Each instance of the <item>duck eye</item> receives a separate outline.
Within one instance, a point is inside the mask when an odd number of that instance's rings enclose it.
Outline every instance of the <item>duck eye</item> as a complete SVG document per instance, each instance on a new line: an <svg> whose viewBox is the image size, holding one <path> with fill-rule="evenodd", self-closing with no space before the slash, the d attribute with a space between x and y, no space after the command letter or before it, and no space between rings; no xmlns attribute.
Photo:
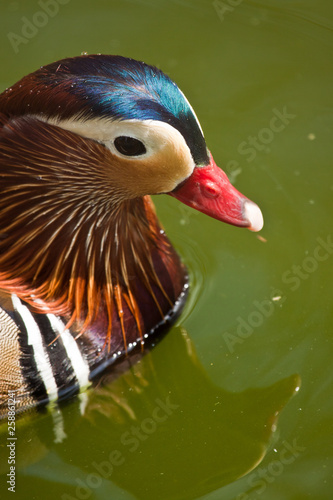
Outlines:
<svg viewBox="0 0 333 500"><path fill-rule="evenodd" d="M119 136L114 140L114 144L117 150L122 154L128 156L137 156L146 153L146 149L143 143L137 139L132 137L124 136Z"/></svg>

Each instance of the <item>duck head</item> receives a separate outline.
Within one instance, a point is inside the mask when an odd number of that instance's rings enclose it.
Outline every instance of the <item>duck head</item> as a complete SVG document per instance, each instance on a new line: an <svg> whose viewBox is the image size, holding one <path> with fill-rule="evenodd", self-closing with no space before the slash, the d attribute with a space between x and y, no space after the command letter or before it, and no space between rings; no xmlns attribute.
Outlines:
<svg viewBox="0 0 333 500"><path fill-rule="evenodd" d="M186 270L158 224L149 195L168 194L199 211L224 222L258 231L264 225L260 209L231 185L225 173L217 167L206 145L202 129L190 104L174 82L160 70L141 62L118 56L92 55L65 59L41 68L27 76L0 95L0 288L17 295L39 310L63 315L68 319L68 325L78 323L78 332L89 330L103 343L106 331L110 346L111 330L115 343L111 351L127 349L128 339L136 339L165 319L183 291L186 283Z"/></svg>
<svg viewBox="0 0 333 500"><path fill-rule="evenodd" d="M46 122L102 144L107 150L105 170L118 196L124 199L131 199L146 195L167 193L191 207L219 220L256 231L263 227L263 219L259 207L236 190L230 183L226 174L217 167L211 154L207 148L200 124L186 97L172 80L160 70L144 63L120 56L88 55L57 62L44 67L23 79L0 96L0 110L12 116L32 116Z"/></svg>

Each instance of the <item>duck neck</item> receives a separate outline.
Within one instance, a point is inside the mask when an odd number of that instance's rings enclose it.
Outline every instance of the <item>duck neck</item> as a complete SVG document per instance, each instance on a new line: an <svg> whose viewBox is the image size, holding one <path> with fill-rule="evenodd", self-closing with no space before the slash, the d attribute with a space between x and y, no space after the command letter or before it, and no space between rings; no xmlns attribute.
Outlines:
<svg viewBox="0 0 333 500"><path fill-rule="evenodd" d="M112 351L127 349L128 343L141 338L163 320L173 307L184 287L185 271L177 255L158 223L150 196L126 200L107 181L96 160L103 146L76 137L82 144L62 144L53 127L48 126L48 136L38 138L37 130L32 134L17 134L23 127L27 127L29 120L22 118L15 120L16 134L10 134L1 141L6 154L6 163L1 167L0 186L0 210L2 215L0 225L0 288L16 294L27 302L38 312L58 314L65 318L68 327L72 326L79 335L90 336L100 346Z"/></svg>

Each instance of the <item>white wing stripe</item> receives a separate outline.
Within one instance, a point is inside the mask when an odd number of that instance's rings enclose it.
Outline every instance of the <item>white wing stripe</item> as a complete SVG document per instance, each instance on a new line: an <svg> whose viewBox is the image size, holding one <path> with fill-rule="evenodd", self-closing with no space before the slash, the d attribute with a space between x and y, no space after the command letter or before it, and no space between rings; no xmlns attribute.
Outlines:
<svg viewBox="0 0 333 500"><path fill-rule="evenodd" d="M70 360L77 379L79 382L81 388L86 387L90 384L89 377L90 371L88 362L84 358L75 340L68 329L65 329L65 325L60 318L52 314L46 314L50 322L51 326L55 333L60 334L60 336L69 359Z"/></svg>
<svg viewBox="0 0 333 500"><path fill-rule="evenodd" d="M33 348L35 362L40 375L43 381L50 401L57 399L58 395L58 389L53 373L49 357L44 347L43 340L40 330L29 309L25 306L17 296L13 294L12 299L13 306L20 315L27 331L28 342Z"/></svg>

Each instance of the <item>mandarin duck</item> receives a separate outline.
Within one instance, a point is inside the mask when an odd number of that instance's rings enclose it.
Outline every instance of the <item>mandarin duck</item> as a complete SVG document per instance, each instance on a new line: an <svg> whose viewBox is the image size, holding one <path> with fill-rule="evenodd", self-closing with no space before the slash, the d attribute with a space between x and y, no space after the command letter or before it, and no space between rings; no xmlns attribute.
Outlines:
<svg viewBox="0 0 333 500"><path fill-rule="evenodd" d="M81 392L135 349L144 349L147 342L172 322L182 308L188 286L186 269L158 222L150 195L167 194L218 220L257 231L261 229L263 221L260 209L231 185L225 173L217 167L208 149L198 120L186 97L172 80L158 68L121 56L85 55L66 59L47 65L26 76L0 95L0 395L0 417L6 416L10 398L15 396L16 412L65 399Z"/></svg>

